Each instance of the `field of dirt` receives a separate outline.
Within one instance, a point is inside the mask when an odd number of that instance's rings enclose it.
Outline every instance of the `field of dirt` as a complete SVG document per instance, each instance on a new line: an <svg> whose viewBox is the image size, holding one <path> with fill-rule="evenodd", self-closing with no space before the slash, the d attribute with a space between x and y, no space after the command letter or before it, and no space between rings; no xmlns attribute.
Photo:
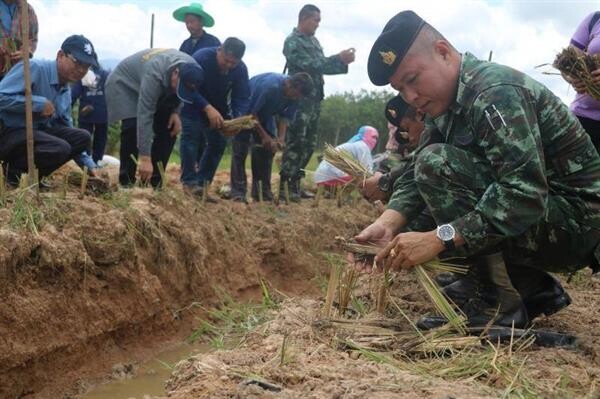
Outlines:
<svg viewBox="0 0 600 399"><path fill-rule="evenodd" d="M110 374L115 364L139 362L154 352L190 335L198 323L196 317L219 302L223 291L237 300L260 299L262 279L267 282L273 294L283 301L270 313L271 320L246 336L242 343L229 350L218 350L180 361L166 385L165 397L177 399L208 398L368 398L425 397L444 398L517 397L600 397L600 316L598 292L600 282L584 270L565 283L574 301L566 311L538 321L535 327L576 334L580 344L574 349L528 347L521 350L507 346L434 359L382 357L347 345L358 340L357 325L333 326L323 320L323 286L330 268L325 255L336 251L335 235L350 236L378 215L375 207L363 201L338 208L333 200L323 200L317 209L312 201L289 205L220 203L204 204L177 189L177 171L170 170L170 189L160 192L138 188L101 196L79 197L77 190L71 188L63 199L60 188L41 194L40 200L12 191L0 212L0 398L74 398ZM390 292L395 302L411 320L431 310L430 303L411 274L396 274ZM373 313L364 314L364 320L391 322L408 331L412 327L392 305L384 318ZM372 305L373 283L363 275L354 294L369 309ZM459 374L447 366L462 356L471 371ZM222 173L213 189L228 178Z"/></svg>
<svg viewBox="0 0 600 399"><path fill-rule="evenodd" d="M100 197L88 196L80 199L76 189L69 189L66 198L62 198L60 184L54 191L41 194L38 202L33 195L9 192L6 206L0 209L0 398L49 398L72 397L85 390L90 382L109 373L114 364L134 361L155 350L187 336L193 331L198 305L209 308L218 301L217 291L223 290L239 300L260 296L260 278L268 280L272 287L294 295L315 296L319 291L312 279L327 272L326 263L320 252L332 250L334 235L352 233L376 214L373 207L363 202L358 208L337 208L332 201L323 202L319 208L294 204L289 206L247 205L228 202L204 205L175 188L160 192L138 188Z"/></svg>

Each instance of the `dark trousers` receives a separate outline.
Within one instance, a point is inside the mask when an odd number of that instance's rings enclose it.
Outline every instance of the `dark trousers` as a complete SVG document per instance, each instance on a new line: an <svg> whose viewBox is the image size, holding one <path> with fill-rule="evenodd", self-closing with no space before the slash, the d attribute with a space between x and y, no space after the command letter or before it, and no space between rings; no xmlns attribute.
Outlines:
<svg viewBox="0 0 600 399"><path fill-rule="evenodd" d="M91 141L90 135L86 130L68 127L54 127L43 130L33 130L34 146L34 161L40 177L47 176L74 157L89 149ZM26 132L24 128L4 128L0 136L0 160L4 161L5 171L10 182L17 183L22 173L28 173Z"/></svg>
<svg viewBox="0 0 600 399"><path fill-rule="evenodd" d="M91 134L93 138L92 147L92 151L91 155L93 160L97 163L99 161L103 158L107 141L107 133L108 127L107 123L92 123L80 122L79 125L80 128L86 130Z"/></svg>
<svg viewBox="0 0 600 399"><path fill-rule="evenodd" d="M262 195L264 200L273 200L273 195L271 189L271 178L273 157L273 153L269 150L264 148L260 145L255 144L250 132L242 132L235 137L232 142L232 149L233 153L231 167L231 195L233 198L238 197L245 197L247 188L247 180L245 168L245 163L248 153L251 152L252 186L251 194L254 200L259 200L259 186L262 186Z"/></svg>
<svg viewBox="0 0 600 399"><path fill-rule="evenodd" d="M159 162L166 168L177 137L172 137L168 127L168 123L170 116L178 105L179 101L176 96L170 95L160 101L154 116L153 127L154 135L151 150L151 158L153 169L153 173L150 182L153 187L158 187L161 183L161 177L158 166ZM138 157L137 134L137 123L136 118L130 118L122 121L120 152L120 160L119 181L122 186L131 186L135 184L137 167L136 161Z"/></svg>
<svg viewBox="0 0 600 399"><path fill-rule="evenodd" d="M585 131L590 135L592 142L599 153L600 153L600 121L583 117L577 116L577 117Z"/></svg>

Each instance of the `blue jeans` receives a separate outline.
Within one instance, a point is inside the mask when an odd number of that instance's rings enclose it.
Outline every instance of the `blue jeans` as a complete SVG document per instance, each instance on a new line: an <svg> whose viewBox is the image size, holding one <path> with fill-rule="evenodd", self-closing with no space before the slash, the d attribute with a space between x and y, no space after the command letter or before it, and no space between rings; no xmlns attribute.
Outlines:
<svg viewBox="0 0 600 399"><path fill-rule="evenodd" d="M225 138L219 131L209 128L203 121L193 118L182 116L182 133L180 141L181 171L181 180L184 185L191 186L199 185L201 187L211 182L224 152L227 142ZM203 155L199 159L199 154Z"/></svg>

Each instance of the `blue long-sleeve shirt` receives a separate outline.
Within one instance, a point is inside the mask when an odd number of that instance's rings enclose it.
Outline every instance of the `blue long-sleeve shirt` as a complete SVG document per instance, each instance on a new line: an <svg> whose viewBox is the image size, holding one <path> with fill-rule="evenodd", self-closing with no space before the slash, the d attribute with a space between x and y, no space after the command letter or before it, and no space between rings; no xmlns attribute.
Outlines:
<svg viewBox="0 0 600 399"><path fill-rule="evenodd" d="M203 109L209 104L216 108L226 120L247 114L250 93L247 66L242 61L234 68L224 75L220 70L216 59L217 53L217 48L213 47L199 50L192 56L203 68L205 75L204 82L200 88L199 92L192 104L185 104L181 112L182 116L194 119L200 119L206 123L209 122Z"/></svg>
<svg viewBox="0 0 600 399"><path fill-rule="evenodd" d="M222 45L218 38L206 32L199 38L195 39L191 37L185 40L182 44L179 50L190 55L192 55L197 51L204 48L219 46Z"/></svg>
<svg viewBox="0 0 600 399"><path fill-rule="evenodd" d="M48 60L30 59L30 65L33 111L33 125L34 129L44 130L45 127L64 126L72 126L71 109L71 96L68 84L60 84L59 80L56 60ZM0 119L6 127L25 128L25 91L23 63L19 61L0 82ZM52 102L55 109L55 114L48 118L40 116L46 101Z"/></svg>
<svg viewBox="0 0 600 399"><path fill-rule="evenodd" d="M284 74L274 73L264 73L254 76L249 82L251 94L249 108L248 112L257 116L261 124L272 137L276 135L275 117L276 115L289 121L293 121L297 108L297 101L289 99L284 96L284 83L288 76Z"/></svg>
<svg viewBox="0 0 600 399"><path fill-rule="evenodd" d="M107 123L107 109L104 88L105 83L108 76L108 71L101 69L96 72L97 79L95 88L83 87L81 80L71 86L71 95L73 104L79 98L79 122L88 123ZM93 106L93 110L84 116L81 112L82 108L89 105Z"/></svg>

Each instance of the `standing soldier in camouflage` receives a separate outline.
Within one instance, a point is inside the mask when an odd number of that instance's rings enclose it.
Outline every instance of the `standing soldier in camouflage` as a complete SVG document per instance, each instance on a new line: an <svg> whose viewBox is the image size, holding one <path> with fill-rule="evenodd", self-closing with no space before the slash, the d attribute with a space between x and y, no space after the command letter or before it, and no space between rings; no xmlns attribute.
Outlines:
<svg viewBox="0 0 600 399"><path fill-rule="evenodd" d="M394 269L406 269L441 256L468 256L473 263L468 284L462 279L453 284L462 284L455 293L469 293L463 307L471 326L481 326L492 320L497 325L522 328L538 315L556 312L570 303L568 295L547 272L570 272L591 265L598 268L600 255L600 158L589 137L565 105L549 89L520 72L504 66L479 60L470 53L461 54L436 30L411 11L403 11L390 20L373 46L368 63L369 77L374 84L381 86L389 84L399 92L407 103L427 113L426 126L412 172L395 181L394 191L386 211L356 238L361 241L378 240L385 245L375 259L380 262L387 257ZM430 231L399 233L406 223L421 213L426 206L439 227ZM421 328L433 327L446 320L427 317L420 320Z"/></svg>
<svg viewBox="0 0 600 399"><path fill-rule="evenodd" d="M354 61L354 49L343 50L338 54L326 57L320 44L315 35L321 19L319 8L309 4L302 7L299 14L297 26L285 40L283 52L286 58L286 66L289 76L303 71L308 73L314 82L315 88L311 94L300 101L297 116L286 137L286 145L283 153L280 176L280 196L283 196L285 183L289 184L289 194L292 201L299 202L301 196L300 181L304 174L303 170L309 162L317 142L317 126L320 113L320 103L323 98L323 74L343 74L348 72L348 65ZM308 197L307 193L301 193Z"/></svg>

